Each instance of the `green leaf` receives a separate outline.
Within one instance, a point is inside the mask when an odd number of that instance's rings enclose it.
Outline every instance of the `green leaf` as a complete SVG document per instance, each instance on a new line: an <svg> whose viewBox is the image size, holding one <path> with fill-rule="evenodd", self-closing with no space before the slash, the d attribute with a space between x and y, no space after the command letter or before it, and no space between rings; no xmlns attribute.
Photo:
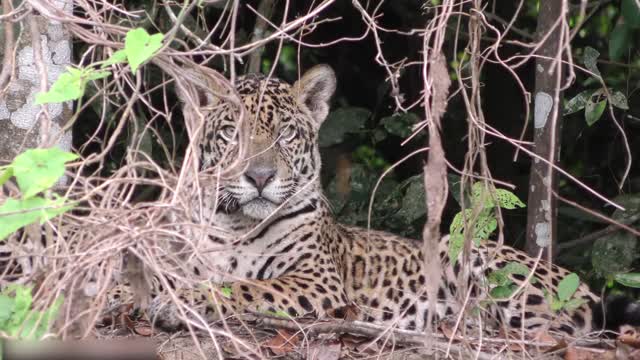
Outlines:
<svg viewBox="0 0 640 360"><path fill-rule="evenodd" d="M46 199L41 197L33 197L25 199L16 199L8 198L0 207L0 241L22 227L38 221L42 223L50 219L71 209L72 205L64 205L64 198L60 198L55 200Z"/></svg>
<svg viewBox="0 0 640 360"><path fill-rule="evenodd" d="M14 310L15 302L13 298L3 294L0 294L0 330L4 329L7 323L11 318Z"/></svg>
<svg viewBox="0 0 640 360"><path fill-rule="evenodd" d="M614 107L625 110L629 110L629 108L626 96L621 92L619 91L615 91L608 99Z"/></svg>
<svg viewBox="0 0 640 360"><path fill-rule="evenodd" d="M162 41L164 36L161 32L150 36L144 28L138 28L133 30L128 31L125 40L125 45L124 50L126 53L129 64L131 66L132 72L136 72L139 66L152 57L156 51L162 47Z"/></svg>
<svg viewBox="0 0 640 360"><path fill-rule="evenodd" d="M614 280L619 283L625 286L635 288L640 288L640 273L620 273L614 275Z"/></svg>
<svg viewBox="0 0 640 360"><path fill-rule="evenodd" d="M559 300L564 302L569 300L577 290L580 284L580 281L578 275L574 273L570 273L558 284L557 295Z"/></svg>
<svg viewBox="0 0 640 360"><path fill-rule="evenodd" d="M13 176L13 169L12 167L8 167L5 171L0 174L0 186L2 186L7 180Z"/></svg>
<svg viewBox="0 0 640 360"><path fill-rule="evenodd" d="M631 28L623 23L618 23L615 27L611 33L609 41L609 48L608 50L610 59L615 61L620 60L625 57L631 44L632 34Z"/></svg>
<svg viewBox="0 0 640 360"><path fill-rule="evenodd" d="M381 119L380 124L391 134L404 138L408 136L412 133L412 129L413 125L419 122L420 118L416 115L412 113L403 113L399 114L395 114L391 116L385 117Z"/></svg>
<svg viewBox="0 0 640 360"><path fill-rule="evenodd" d="M28 198L33 196L40 192L50 188L57 182L64 173L66 162L77 159L78 155L63 151L56 147L45 149L30 149L19 155L15 158L12 164L13 173L21 190L23 198Z"/></svg>
<svg viewBox="0 0 640 360"><path fill-rule="evenodd" d="M346 134L352 133L356 133L362 130L366 121L372 113L367 109L355 107L345 107L337 109L329 114L320 129L318 142L320 147L326 147L342 143Z"/></svg>
<svg viewBox="0 0 640 360"><path fill-rule="evenodd" d="M476 239L487 240L492 233L496 230L497 226L497 220L494 216L492 210L484 210L477 219L474 228L473 236L475 240Z"/></svg>
<svg viewBox="0 0 640 360"><path fill-rule="evenodd" d="M39 340L45 335L51 325L54 321L63 302L64 298L62 296L57 298L51 306L45 312L39 311L31 310L21 327L21 331L19 337L24 340L28 340L32 341Z"/></svg>
<svg viewBox="0 0 640 360"><path fill-rule="evenodd" d="M464 236L461 234L450 234L448 253L449 260L452 266L456 264L459 256L462 251L464 243Z"/></svg>
<svg viewBox="0 0 640 360"><path fill-rule="evenodd" d="M631 28L636 29L640 28L640 9L638 4L636 0L622 0L621 9L621 13L624 19L625 24Z"/></svg>
<svg viewBox="0 0 640 360"><path fill-rule="evenodd" d="M558 311L562 309L566 302L553 298L551 302L550 303L550 307L552 311Z"/></svg>
<svg viewBox="0 0 640 360"><path fill-rule="evenodd" d="M496 299L500 299L509 298L518 288L518 286L511 284L512 285L500 286L496 287L490 290L490 296Z"/></svg>
<svg viewBox="0 0 640 360"><path fill-rule="evenodd" d="M126 50L122 49L113 53L111 57L104 62L101 66L101 68L104 68L110 66L114 64L122 63L127 61L127 55Z"/></svg>
<svg viewBox="0 0 640 360"><path fill-rule="evenodd" d="M564 304L562 308L565 310L570 311L574 311L583 305L589 302L588 301L588 300L580 298L575 298L570 300L565 303Z"/></svg>
<svg viewBox="0 0 640 360"><path fill-rule="evenodd" d="M230 299L232 295L232 291L231 287L222 287L220 290L220 291L224 298Z"/></svg>
<svg viewBox="0 0 640 360"><path fill-rule="evenodd" d="M530 268L520 263L513 262L509 262L501 271L503 271L509 274L516 274L525 276L529 276Z"/></svg>
<svg viewBox="0 0 640 360"><path fill-rule="evenodd" d="M101 79L107 77L111 74L109 71L89 71L85 73L83 77L88 81L92 81Z"/></svg>
<svg viewBox="0 0 640 360"><path fill-rule="evenodd" d="M58 103L72 100L76 100L82 97L84 93L85 84L80 76L73 75L69 72L60 75L58 79L53 84L48 92L36 94L35 104L38 105L49 103Z"/></svg>
<svg viewBox="0 0 640 360"><path fill-rule="evenodd" d="M450 234L462 234L464 230L464 220L469 221L473 213L473 209L465 209L464 212L461 211L457 213L451 223L450 228Z"/></svg>
<svg viewBox="0 0 640 360"><path fill-rule="evenodd" d="M36 99L35 103L39 105L47 103L58 103L67 101L80 99L84 94L87 81L97 80L108 76L112 73L108 71L97 71L91 68L78 68L68 67L66 73L61 74L51 87L49 91L45 93L40 93L36 94Z"/></svg>
<svg viewBox="0 0 640 360"><path fill-rule="evenodd" d="M426 197L424 187L423 178L422 174L411 178L412 180L407 188L402 200L402 206L396 215L405 219L409 222L413 222L426 214Z"/></svg>
<svg viewBox="0 0 640 360"><path fill-rule="evenodd" d="M11 334L15 335L29 313L33 299L32 300L31 288L24 286L18 285L13 288L14 296L14 307L13 316L12 316L7 329Z"/></svg>
<svg viewBox="0 0 640 360"><path fill-rule="evenodd" d="M504 286L512 284L513 282L508 276L508 274L501 269L501 270L497 270L493 271L487 276L487 280L490 284L495 285L499 287L504 287Z"/></svg>
<svg viewBox="0 0 640 360"><path fill-rule="evenodd" d="M594 243L591 252L591 263L595 271L600 275L606 278L622 273L626 273L632 268L632 264L638 259L638 240L633 234L621 231L612 233L597 239Z"/></svg>
<svg viewBox="0 0 640 360"><path fill-rule="evenodd" d="M607 100L602 100L596 103L589 99L586 104L585 109L585 119L588 126L591 126L600 119L606 107Z"/></svg>
<svg viewBox="0 0 640 360"><path fill-rule="evenodd" d="M587 102L590 98L594 90L588 89L590 90L585 90L581 92L575 96L566 103L564 107L563 115L568 115L577 112L585 107Z"/></svg>
<svg viewBox="0 0 640 360"><path fill-rule="evenodd" d="M591 47L588 46L584 49L583 60L586 68L597 76L601 76L600 72L597 67L597 60L600 54L598 51Z"/></svg>
<svg viewBox="0 0 640 360"><path fill-rule="evenodd" d="M522 208L526 207L525 203L519 199L516 195L509 191L504 189L496 189L496 193L495 195L497 200L498 206L502 208L512 210L510 209Z"/></svg>

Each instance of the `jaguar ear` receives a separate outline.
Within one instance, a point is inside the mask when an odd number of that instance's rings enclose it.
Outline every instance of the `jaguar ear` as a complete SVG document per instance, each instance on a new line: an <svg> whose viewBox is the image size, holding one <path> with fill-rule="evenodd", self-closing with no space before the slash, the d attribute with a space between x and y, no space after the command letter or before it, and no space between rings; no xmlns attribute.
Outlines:
<svg viewBox="0 0 640 360"><path fill-rule="evenodd" d="M225 95L230 92L220 82L221 76L213 70L200 65L194 65L190 68L182 68L180 73L175 76L176 82L176 92L184 107L188 107L203 108L212 107L221 102L215 94L221 94Z"/></svg>
<svg viewBox="0 0 640 360"><path fill-rule="evenodd" d="M327 65L317 65L306 72L293 86L294 92L300 104L304 104L308 109L319 126L325 119L329 111L329 101L335 90L336 86L336 79L335 74L331 67Z"/></svg>

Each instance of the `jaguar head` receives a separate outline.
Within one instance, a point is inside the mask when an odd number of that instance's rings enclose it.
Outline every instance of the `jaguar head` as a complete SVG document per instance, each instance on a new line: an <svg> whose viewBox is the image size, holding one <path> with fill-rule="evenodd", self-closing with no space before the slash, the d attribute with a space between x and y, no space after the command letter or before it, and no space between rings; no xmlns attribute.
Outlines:
<svg viewBox="0 0 640 360"><path fill-rule="evenodd" d="M335 89L336 83L335 74L329 66L319 65L307 71L293 86L281 80L260 75L247 75L237 80L236 88L246 111L245 122L248 129L244 137L246 154L238 173L222 180L218 189L219 209L229 213L240 212L251 219L261 220L279 211L289 208L319 189L319 178L321 163L317 142L318 132L329 111L329 101ZM237 113L229 103L214 100L210 121L206 124L200 149L202 166L208 167L218 164L222 157L240 153L229 148L237 145L240 134Z"/></svg>

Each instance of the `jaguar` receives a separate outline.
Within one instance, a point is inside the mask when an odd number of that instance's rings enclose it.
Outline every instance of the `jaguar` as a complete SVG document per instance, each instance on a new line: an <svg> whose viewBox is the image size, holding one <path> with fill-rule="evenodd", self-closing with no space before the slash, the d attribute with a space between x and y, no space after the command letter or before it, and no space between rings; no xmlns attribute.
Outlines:
<svg viewBox="0 0 640 360"><path fill-rule="evenodd" d="M245 312L285 314L292 317L311 315L320 318L336 315L336 309L354 307L355 319L410 330L424 330L430 317L426 286L438 280L435 312L431 314L437 320L455 317L475 306L464 306L465 293L458 289L463 259L448 259L450 236L443 236L436 250L441 261L440 277L425 273L423 251L415 241L384 232L340 224L335 218L323 193L320 179L321 163L318 141L319 130L329 111L331 98L336 88L336 76L328 65L317 65L309 70L293 85L273 77L251 74L237 79L235 86L245 110L245 154L241 171L221 178L215 186L203 190L199 201L211 211L197 220L224 231L225 236L209 234L205 241L221 250L202 255L189 266L208 286L175 289L178 298L192 307L201 318L211 322ZM562 336L579 336L621 323L640 323L639 305L627 298L612 298L604 302L583 283L573 295L575 306L558 307L551 303L560 282L571 273L565 269L536 259L514 248L487 241L472 248L467 262L471 266L466 279L471 303L489 315L494 326L529 332L542 330ZM214 167L227 157L240 154L238 147L242 139L236 108L221 98L203 96L206 119L198 145L202 169ZM173 300L157 289L147 311L156 325L169 331L184 326L186 318ZM519 290L505 298L493 298L490 291L497 286L485 279L512 263L523 265L534 274L506 273L510 280Z"/></svg>

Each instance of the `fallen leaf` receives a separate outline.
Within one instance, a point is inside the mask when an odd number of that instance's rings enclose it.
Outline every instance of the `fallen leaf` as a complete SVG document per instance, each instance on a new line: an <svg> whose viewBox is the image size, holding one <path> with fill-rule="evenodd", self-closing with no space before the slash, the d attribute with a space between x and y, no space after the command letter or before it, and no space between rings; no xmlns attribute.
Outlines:
<svg viewBox="0 0 640 360"><path fill-rule="evenodd" d="M147 324L143 324L139 323L134 326L133 331L137 334L141 336L148 337L154 334L153 333L152 327Z"/></svg>
<svg viewBox="0 0 640 360"><path fill-rule="evenodd" d="M264 347L270 350L277 356L281 356L289 353L295 350L296 346L300 343L300 338L297 334L293 334L286 330L282 329L276 330L277 334L263 344Z"/></svg>
<svg viewBox="0 0 640 360"><path fill-rule="evenodd" d="M342 348L341 342L337 340L332 340L330 341L316 341L311 344L308 348L308 353L306 359L311 360L336 360L340 359L341 352Z"/></svg>

